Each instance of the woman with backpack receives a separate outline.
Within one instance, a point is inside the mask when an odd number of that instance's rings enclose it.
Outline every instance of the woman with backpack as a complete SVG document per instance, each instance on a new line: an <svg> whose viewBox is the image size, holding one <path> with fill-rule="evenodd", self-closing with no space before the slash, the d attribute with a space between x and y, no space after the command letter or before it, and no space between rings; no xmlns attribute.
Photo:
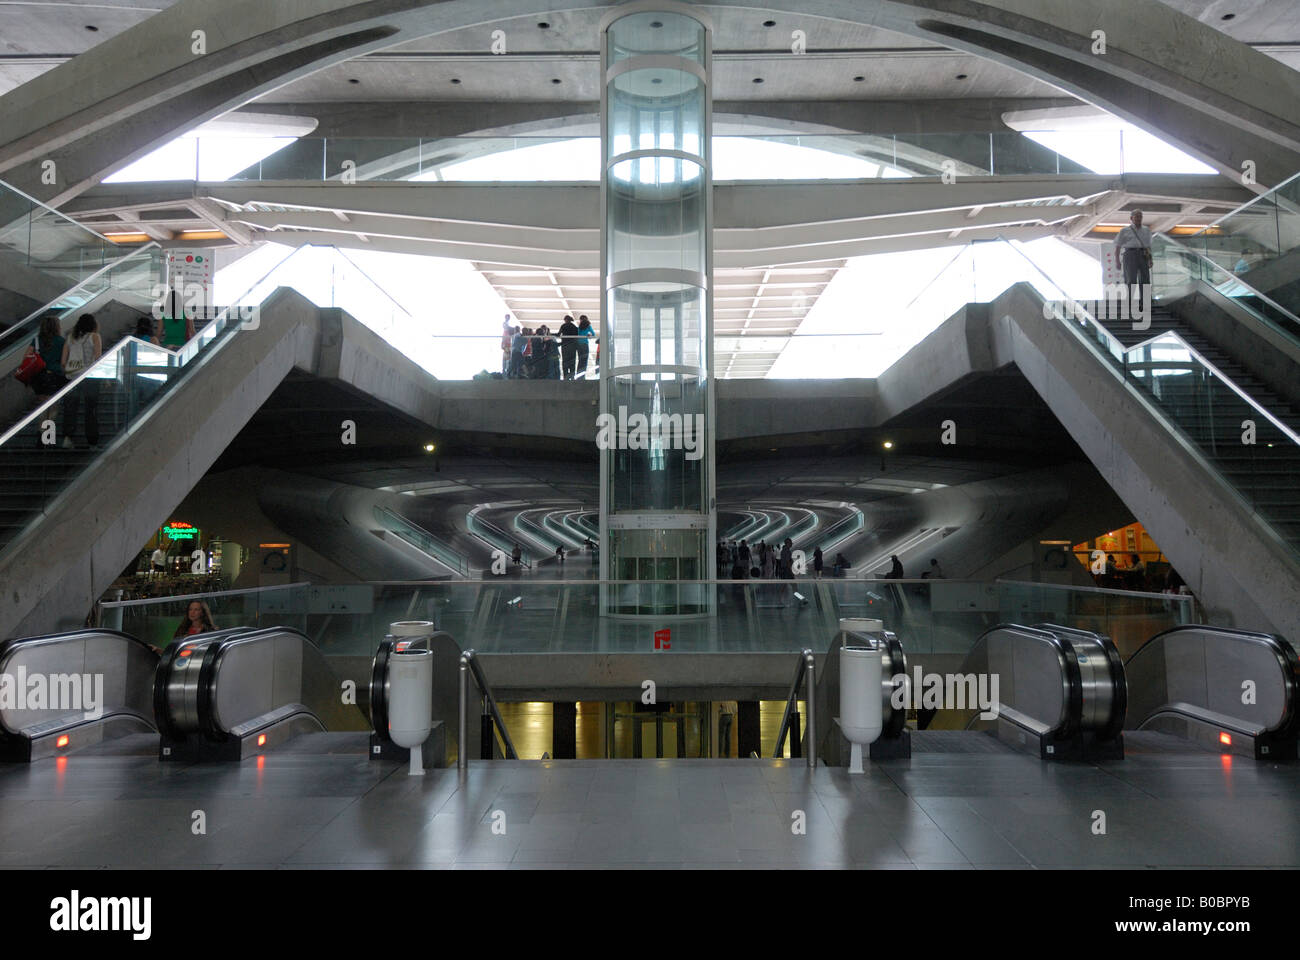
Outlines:
<svg viewBox="0 0 1300 960"><path fill-rule="evenodd" d="M85 403L85 431L87 444L92 451L98 448L99 439L98 406L100 380L83 377L81 381L67 396L64 403L63 418L64 447L71 448L81 404ZM96 363L102 354L102 343L94 315L84 314L79 317L70 337L63 346L62 367L68 379L75 379Z"/></svg>
<svg viewBox="0 0 1300 960"><path fill-rule="evenodd" d="M59 316L55 313L48 313L41 321L38 334L33 344L34 353L41 358L45 366L30 383L36 398L38 408L46 402L66 384L67 380L63 371L63 362L65 338L61 335Z"/></svg>

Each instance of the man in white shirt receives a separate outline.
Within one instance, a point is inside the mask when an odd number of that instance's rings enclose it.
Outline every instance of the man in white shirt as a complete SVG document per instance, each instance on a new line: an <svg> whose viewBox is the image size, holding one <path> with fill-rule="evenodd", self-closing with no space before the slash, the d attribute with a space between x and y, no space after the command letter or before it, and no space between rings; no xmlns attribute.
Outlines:
<svg viewBox="0 0 1300 960"><path fill-rule="evenodd" d="M153 573L162 573L165 569L166 555L164 550L159 546L152 554L150 560L151 569Z"/></svg>
<svg viewBox="0 0 1300 960"><path fill-rule="evenodd" d="M1141 210L1134 210L1131 214L1130 225L1121 229L1115 240L1114 246L1117 258L1123 269L1125 285L1129 288L1131 298L1134 284L1150 285L1151 281L1151 230L1143 226L1143 214Z"/></svg>

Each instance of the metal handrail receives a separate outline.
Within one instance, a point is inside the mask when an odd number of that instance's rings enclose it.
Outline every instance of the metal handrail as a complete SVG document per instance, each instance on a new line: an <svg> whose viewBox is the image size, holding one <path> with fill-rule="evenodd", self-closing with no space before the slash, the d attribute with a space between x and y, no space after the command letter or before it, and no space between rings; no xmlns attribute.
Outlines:
<svg viewBox="0 0 1300 960"><path fill-rule="evenodd" d="M778 760L783 757L786 739L791 725L792 717L797 714L797 699L800 682L806 678L807 744L807 767L815 767L817 743L816 735L815 678L815 657L811 648L804 648L799 654L798 662L786 700L786 706L778 733L773 758Z"/></svg>
<svg viewBox="0 0 1300 960"><path fill-rule="evenodd" d="M459 722L458 767L461 772L468 771L468 723L469 679L471 674L504 741L507 759L518 759L517 753L501 716L494 696L487 682L474 650L470 649L462 652L459 661Z"/></svg>

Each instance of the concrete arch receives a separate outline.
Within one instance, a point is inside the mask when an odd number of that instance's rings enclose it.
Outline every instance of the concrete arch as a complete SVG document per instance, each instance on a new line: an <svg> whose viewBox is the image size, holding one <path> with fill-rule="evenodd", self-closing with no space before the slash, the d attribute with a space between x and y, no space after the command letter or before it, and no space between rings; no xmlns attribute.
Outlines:
<svg viewBox="0 0 1300 960"><path fill-rule="evenodd" d="M555 10L552 0L301 0L289 5L253 0L185 0L0 98L0 173L47 202L60 203L174 136L296 78L351 57L437 33ZM1124 117L1227 173L1238 173L1244 159L1255 162L1261 189L1300 169L1300 73L1154 0L872 0L716 0L710 6L783 12L798 18L863 24L921 37L1012 66ZM58 185L40 184L40 160L55 159L62 171ZM187 40L195 30L204 30L210 42L206 56L194 56ZM1092 54L1094 30L1106 31L1107 54ZM613 3L571 3L567 11L600 10Z"/></svg>

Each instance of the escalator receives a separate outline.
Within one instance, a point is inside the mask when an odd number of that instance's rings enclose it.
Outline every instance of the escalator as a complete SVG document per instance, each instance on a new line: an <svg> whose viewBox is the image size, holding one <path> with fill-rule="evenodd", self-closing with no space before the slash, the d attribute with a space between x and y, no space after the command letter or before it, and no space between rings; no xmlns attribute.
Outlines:
<svg viewBox="0 0 1300 960"><path fill-rule="evenodd" d="M291 628L272 627L221 634L201 634L168 647L158 667L153 689L154 710L161 738L159 757L174 760L241 760L307 732L365 730L365 718L354 702L346 702L346 692L317 646L304 634Z"/></svg>
<svg viewBox="0 0 1300 960"><path fill-rule="evenodd" d="M65 755L103 741L138 733L156 732L152 701L153 678L160 656L151 646L135 638L113 630L87 629L56 635L16 639L0 644L0 682L9 687L0 697L0 760L24 762ZM36 687L44 687L38 701Z"/></svg>
<svg viewBox="0 0 1300 960"><path fill-rule="evenodd" d="M1217 752L1230 752L1276 762L1297 760L1297 739L1300 734L1300 661L1293 646L1280 636L1196 625L1173 628L1154 636L1131 656L1125 667L1130 685L1128 730L1155 731L1185 739Z"/></svg>
<svg viewBox="0 0 1300 960"><path fill-rule="evenodd" d="M1091 632L1047 624L1032 626L1001 624L982 634L964 661L958 677L974 679L953 687L968 692L976 688L980 678L987 678L993 717L985 715L977 705L946 703L963 729L985 728L1008 746L1033 752L1046 761L1120 759L1124 754L1123 730L1127 707L1127 690L1122 661L1111 639ZM924 706L918 710L918 730L928 729L936 716L936 709Z"/></svg>

